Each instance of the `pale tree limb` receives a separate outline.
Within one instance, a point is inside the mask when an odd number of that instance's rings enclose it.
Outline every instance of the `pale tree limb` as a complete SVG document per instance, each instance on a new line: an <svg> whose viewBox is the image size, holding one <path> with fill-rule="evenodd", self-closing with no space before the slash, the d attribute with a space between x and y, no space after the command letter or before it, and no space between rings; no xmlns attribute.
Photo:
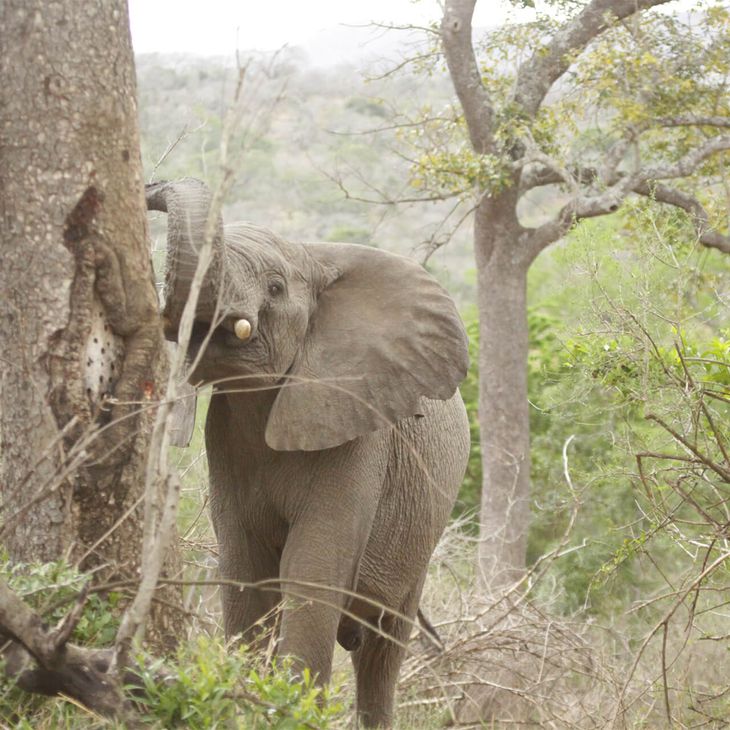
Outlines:
<svg viewBox="0 0 730 730"><path fill-rule="evenodd" d="M262 106L249 113L249 119L245 127L241 127L241 108L244 98L244 85L249 67L248 63L238 68L238 77L233 99L224 116L220 144L221 181L212 194L203 237L186 302L181 315L177 335L178 346L172 359L165 400L159 406L151 439L146 477L145 498L145 521L141 575L136 595L125 613L116 636L114 666L125 667L129 665L129 655L133 639L141 636L159 579L166 551L173 536L180 494L179 476L169 468L168 454L174 417L173 408L179 397L187 366L187 352L193 328L198 301L205 278L214 256L214 246L224 201L234 181L235 176L229 152L229 146L235 135L244 140L244 150L253 142L252 138L283 97L283 87L267 106Z"/></svg>
<svg viewBox="0 0 730 730"><path fill-rule="evenodd" d="M472 42L472 19L476 0L446 0L441 26L442 45L453 84L462 107L473 149L481 154L492 152L495 146L494 131L494 106L482 81Z"/></svg>
<svg viewBox="0 0 730 730"><path fill-rule="evenodd" d="M634 184L658 180L685 177L693 173L702 162L716 153L730 150L730 135L719 135L706 140L705 142L689 152L674 163L643 168L634 173L631 177Z"/></svg>
<svg viewBox="0 0 730 730"><path fill-rule="evenodd" d="M730 255L730 236L717 231L710 223L708 213L699 201L694 196L674 188L662 184L645 182L638 185L634 188L634 192L657 201L683 209L688 213L697 235L698 242L706 247L715 248Z"/></svg>
<svg viewBox="0 0 730 730"><path fill-rule="evenodd" d="M544 186L565 183L559 164L550 164L531 164L524 169L520 180L519 191L520 196L535 188ZM569 172L575 182L580 185L591 185L598 179L599 174L596 168L573 165L568 165L565 169Z"/></svg>
<svg viewBox="0 0 730 730"><path fill-rule="evenodd" d="M658 180L690 176L709 156L730 149L730 135L721 135L707 140L672 164L642 168L629 175L620 175L617 182L599 194L574 196L558 213L553 219L527 233L527 246L530 257L534 258L547 246L565 235L578 220L603 215L617 211L628 195L634 192L644 195L653 191L656 200L682 208L692 214L696 230L700 233L699 242L704 245L727 251L728 238L711 228L707 214L697 200L688 195L659 184ZM553 169L553 178L556 182L563 181L562 175Z"/></svg>
<svg viewBox="0 0 730 730"><path fill-rule="evenodd" d="M145 495L145 523L140 581L135 597L125 612L116 636L115 664L124 668L129 662L129 654L134 637L140 635L150 608L166 552L173 536L180 493L180 482L176 473L170 472L167 455L173 423L173 407L177 399L179 385L186 366L186 355L192 332L198 300L208 270L213 260L214 240L225 197L233 181L233 170L226 167L228 143L235 129L246 70L245 66L240 68L234 100L226 112L221 138L221 157L224 174L222 182L216 189L211 200L202 244L198 254L197 263L179 325L178 342L171 365L165 397L158 410L151 439L147 469ZM164 493L164 503L158 518L160 490Z"/></svg>
<svg viewBox="0 0 730 730"><path fill-rule="evenodd" d="M583 49L614 22L628 17L640 11L667 3L670 0L592 0L583 10L554 34L547 44L536 49L530 58L520 66L517 75L515 98L528 118L534 118L550 88L570 67L572 54Z"/></svg>
<svg viewBox="0 0 730 730"><path fill-rule="evenodd" d="M707 116L685 115L678 115L673 117L659 118L654 122L657 126L666 127L703 126L721 128L730 128L730 117L724 116Z"/></svg>
<svg viewBox="0 0 730 730"><path fill-rule="evenodd" d="M698 125L707 126L729 127L730 120L713 117L681 118L677 117L674 124L665 119L629 129L627 134L615 142L607 153L599 169L592 167L585 167L573 164L565 166L544 154L537 154L526 144L528 159L518 161L523 170L519 185L520 195L536 187L555 184L567 184L572 187L573 182L582 185L590 185L600 180L604 185L611 186L615 185L626 177L626 173L621 173L618 169L631 145L636 143L641 134L661 127ZM651 180L685 177L693 172L701 162L715 154L730 149L730 135L719 135L710 138L678 161L671 164L641 169L633 174L636 189ZM570 173L572 180L566 180L565 170Z"/></svg>

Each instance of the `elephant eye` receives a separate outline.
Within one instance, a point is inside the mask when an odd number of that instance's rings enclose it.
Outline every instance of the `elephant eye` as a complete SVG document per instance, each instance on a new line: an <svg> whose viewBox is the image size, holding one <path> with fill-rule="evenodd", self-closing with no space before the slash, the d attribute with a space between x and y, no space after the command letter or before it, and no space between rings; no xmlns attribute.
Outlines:
<svg viewBox="0 0 730 730"><path fill-rule="evenodd" d="M268 292L271 297L276 297L282 294L284 290L284 287L282 283L277 281L271 281L268 286Z"/></svg>

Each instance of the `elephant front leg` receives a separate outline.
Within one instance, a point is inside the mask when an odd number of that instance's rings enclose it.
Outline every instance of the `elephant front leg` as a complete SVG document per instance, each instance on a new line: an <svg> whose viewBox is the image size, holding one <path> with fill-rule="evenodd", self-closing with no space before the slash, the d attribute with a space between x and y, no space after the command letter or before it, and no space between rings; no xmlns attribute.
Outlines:
<svg viewBox="0 0 730 730"><path fill-rule="evenodd" d="M296 666L309 667L318 684L326 684L330 679L333 655L342 609L350 602L351 592L356 584L358 566L365 541L337 535L335 527L331 524L326 526L309 525L295 529L290 536L282 556L280 580L284 603L278 654L292 657Z"/></svg>
<svg viewBox="0 0 730 730"><path fill-rule="evenodd" d="M219 570L221 577L225 582L221 587L222 606L225 634L227 639L240 635L247 643L255 643L258 637L266 637L274 627L276 606L280 601L280 594L275 582L278 572L278 556L274 550L243 534L239 534L238 540L221 541L220 549ZM262 583L261 587L256 587L256 583Z"/></svg>
<svg viewBox="0 0 730 730"><path fill-rule="evenodd" d="M278 654L292 658L295 666L300 670L305 667L309 668L317 684L324 685L330 681L335 642L340 613L337 608L324 607L320 601L331 601L332 592L321 592L311 601L288 596L284 605Z"/></svg>

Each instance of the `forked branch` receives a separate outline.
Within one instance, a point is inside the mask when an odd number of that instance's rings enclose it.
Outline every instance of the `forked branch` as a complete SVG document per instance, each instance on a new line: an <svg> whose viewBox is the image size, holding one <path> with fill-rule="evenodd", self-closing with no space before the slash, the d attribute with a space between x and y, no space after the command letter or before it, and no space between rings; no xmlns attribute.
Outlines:
<svg viewBox="0 0 730 730"><path fill-rule="evenodd" d="M472 42L472 19L476 0L446 0L441 26L442 42L445 56L454 87L464 112L472 146L477 153L483 154L491 152L494 146L494 106L482 82Z"/></svg>
<svg viewBox="0 0 730 730"><path fill-rule="evenodd" d="M73 626L80 616L79 601L67 618L55 629L49 628L35 612L0 579L0 634L7 640L2 652L6 674L13 676L21 689L45 695L65 694L102 716L119 716L126 708L117 676L107 672L113 655L112 650L97 650L78 647L67 642Z"/></svg>
<svg viewBox="0 0 730 730"><path fill-rule="evenodd" d="M628 17L640 11L664 4L670 0L592 0L580 13L558 30L548 42L536 49L533 55L518 69L515 98L528 118L534 118L550 88L569 68L572 56L577 52L582 50L594 39L608 28L611 23Z"/></svg>

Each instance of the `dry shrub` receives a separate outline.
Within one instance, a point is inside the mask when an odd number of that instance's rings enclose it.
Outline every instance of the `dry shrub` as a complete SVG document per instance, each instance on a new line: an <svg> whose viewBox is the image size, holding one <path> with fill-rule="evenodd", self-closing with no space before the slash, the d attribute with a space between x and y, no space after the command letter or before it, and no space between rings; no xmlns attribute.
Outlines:
<svg viewBox="0 0 730 730"><path fill-rule="evenodd" d="M443 651L415 651L404 664L400 681L402 719L405 726L424 726L429 715L433 724L438 713L447 724L480 727L482 723L553 727L600 727L620 686L609 657L601 654L592 638L590 625L551 616L548 611L530 603L518 589L509 590L500 596L480 596L474 586L472 571L475 542L455 524L447 532L437 550L422 602L423 609L431 618L444 644Z"/></svg>
<svg viewBox="0 0 730 730"><path fill-rule="evenodd" d="M712 608L702 595L698 603L674 612L664 635L662 622L671 606L665 599L641 603L635 613L618 616L607 626L586 614L568 617L552 614L549 603L530 601L530 579L498 596L479 596L472 573L476 543L456 524L447 531L436 553L421 605L443 640L443 651L434 650L432 641L414 640L400 676L399 728L460 727L628 728L645 727L725 727L728 702L728 637L718 605ZM540 579L536 572L530 578Z"/></svg>

